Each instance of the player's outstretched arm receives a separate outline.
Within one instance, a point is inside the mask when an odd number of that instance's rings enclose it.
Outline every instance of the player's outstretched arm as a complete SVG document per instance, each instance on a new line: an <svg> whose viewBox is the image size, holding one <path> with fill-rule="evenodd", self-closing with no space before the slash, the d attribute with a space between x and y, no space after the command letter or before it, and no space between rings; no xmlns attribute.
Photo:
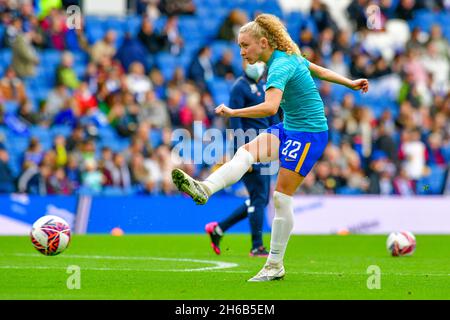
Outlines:
<svg viewBox="0 0 450 320"><path fill-rule="evenodd" d="M278 111L281 101L283 93L280 89L274 88L269 88L266 92L264 102L254 106L240 109L232 109L222 104L215 108L215 114L228 117L235 117L258 118L262 118L275 115Z"/></svg>
<svg viewBox="0 0 450 320"><path fill-rule="evenodd" d="M309 69L314 76L322 80L324 80L342 85L343 85L354 90L362 90L363 94L367 92L369 88L369 83L367 79L362 79L352 80L340 75L333 71L315 64L314 63L310 63Z"/></svg>

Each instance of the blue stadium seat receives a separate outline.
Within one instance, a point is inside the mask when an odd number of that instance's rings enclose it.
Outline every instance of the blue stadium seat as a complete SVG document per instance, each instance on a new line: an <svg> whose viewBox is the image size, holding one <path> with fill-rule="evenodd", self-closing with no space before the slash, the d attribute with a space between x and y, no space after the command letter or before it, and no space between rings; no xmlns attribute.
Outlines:
<svg viewBox="0 0 450 320"><path fill-rule="evenodd" d="M4 48L0 50L0 62L5 68L9 66L11 64L12 60L12 50L8 48Z"/></svg>
<svg viewBox="0 0 450 320"><path fill-rule="evenodd" d="M71 134L72 130L73 129L69 126L65 125L55 125L50 128L50 134L52 137L53 138L57 136L58 135L62 135L66 137L67 137Z"/></svg>
<svg viewBox="0 0 450 320"><path fill-rule="evenodd" d="M54 66L59 64L61 60L61 51L56 50L52 49L47 49L43 51L42 56L41 64L44 64L46 67L49 66L53 65Z"/></svg>
<svg viewBox="0 0 450 320"><path fill-rule="evenodd" d="M51 149L52 145L52 136L50 130L46 128L39 126L33 126L29 127L30 136L38 138L44 150L46 150Z"/></svg>
<svg viewBox="0 0 450 320"><path fill-rule="evenodd" d="M110 126L104 126L98 128L98 134L102 141L108 142L116 139L117 137L117 133L115 129Z"/></svg>
<svg viewBox="0 0 450 320"><path fill-rule="evenodd" d="M157 129L152 129L150 132L150 140L153 147L155 147L159 146L162 142L162 134L161 130Z"/></svg>
<svg viewBox="0 0 450 320"><path fill-rule="evenodd" d="M155 64L161 71L161 72L166 80L170 80L172 78L174 70L179 66L182 66L181 62L180 62L176 56L174 56L167 52L160 52L162 53L158 53L155 57Z"/></svg>
<svg viewBox="0 0 450 320"><path fill-rule="evenodd" d="M129 32L131 35L136 36L138 33L140 29L140 27L142 23L142 18L139 16L132 16L127 18L124 32Z"/></svg>
<svg viewBox="0 0 450 320"><path fill-rule="evenodd" d="M5 112L8 113L16 113L19 107L19 103L17 101L7 100L3 102L3 104L5 108Z"/></svg>
<svg viewBox="0 0 450 320"><path fill-rule="evenodd" d="M125 150L129 145L129 140L125 138L117 138L107 142L107 144L111 149L114 152L121 152Z"/></svg>
<svg viewBox="0 0 450 320"><path fill-rule="evenodd" d="M29 144L29 138L28 136L18 135L14 134L10 135L12 142L7 144L9 148L8 148L11 153L22 154L24 153L27 148Z"/></svg>
<svg viewBox="0 0 450 320"><path fill-rule="evenodd" d="M222 56L224 51L228 50L232 50L232 47L230 42L223 40L216 40L210 45L211 53L211 60L214 62L219 61Z"/></svg>
<svg viewBox="0 0 450 320"><path fill-rule="evenodd" d="M423 195L431 194L434 195L441 194L445 181L445 169L437 166L431 166L430 169L431 171L429 175L419 180L417 184L416 189L417 193Z"/></svg>
<svg viewBox="0 0 450 320"><path fill-rule="evenodd" d="M95 44L95 43L103 38L105 32L103 29L97 28L88 28L90 29L86 29L86 36L90 44Z"/></svg>

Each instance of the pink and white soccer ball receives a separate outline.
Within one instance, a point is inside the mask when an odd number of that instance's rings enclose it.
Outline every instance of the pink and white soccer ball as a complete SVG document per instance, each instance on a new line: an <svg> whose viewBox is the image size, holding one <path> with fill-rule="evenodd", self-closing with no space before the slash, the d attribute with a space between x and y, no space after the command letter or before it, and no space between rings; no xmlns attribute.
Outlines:
<svg viewBox="0 0 450 320"><path fill-rule="evenodd" d="M411 232L407 231L400 232L393 232L389 234L386 245L388 250L392 256L404 256L411 255L414 253L416 246L416 241L415 237Z"/></svg>
<svg viewBox="0 0 450 320"><path fill-rule="evenodd" d="M63 219L57 216L51 215L47 215L38 219L33 225L30 234L32 243L37 250L43 254L49 256L58 255L66 249L70 243L71 235L69 224Z"/></svg>

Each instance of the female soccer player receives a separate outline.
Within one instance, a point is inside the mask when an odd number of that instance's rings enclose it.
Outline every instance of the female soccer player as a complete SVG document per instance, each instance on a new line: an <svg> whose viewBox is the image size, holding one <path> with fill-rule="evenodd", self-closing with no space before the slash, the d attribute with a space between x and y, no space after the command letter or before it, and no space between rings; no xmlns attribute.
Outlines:
<svg viewBox="0 0 450 320"><path fill-rule="evenodd" d="M216 114L228 117L239 117L258 118L274 115L280 106L285 114L283 122L268 128L266 132L262 133L249 143L239 148L233 158L213 173L205 181L198 181L176 168L172 173L173 181L177 188L191 196L197 204L205 204L212 194L238 181L253 163L280 160L280 167L273 199L275 210L275 215L272 226L270 249L270 253L262 270L248 281L269 281L283 278L285 274L283 263L286 247L294 224L293 205L293 195L311 169L321 156L327 144L328 138L328 128L322 100L313 80L312 75L320 79L343 85L355 90L368 91L369 84L367 79L351 80L323 67L311 63L301 56L299 48L292 40L281 21L275 16L268 14L260 14L254 20L241 27L238 39L242 57L251 64L262 60L268 67L268 76L264 102L252 107L240 109L232 109L222 104L215 109Z"/></svg>

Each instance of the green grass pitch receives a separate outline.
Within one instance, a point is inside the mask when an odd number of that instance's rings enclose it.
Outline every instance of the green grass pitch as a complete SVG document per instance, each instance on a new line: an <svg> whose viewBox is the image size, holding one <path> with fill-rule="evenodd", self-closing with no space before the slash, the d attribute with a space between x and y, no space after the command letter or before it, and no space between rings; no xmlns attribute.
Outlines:
<svg viewBox="0 0 450 320"><path fill-rule="evenodd" d="M179 300L202 299L235 299L239 300L266 299L284 300L291 299L450 299L450 236L435 236L417 235L417 250L413 256L396 258L389 256L385 248L385 236L352 235L344 236L291 236L285 260L286 276L284 280L266 283L247 283L247 279L256 274L265 262L265 258L253 258L248 256L250 240L249 235L227 234L222 243L223 254L217 257L211 249L207 235L129 235L118 237L107 235L74 235L68 249L58 256L48 257L42 255L33 248L28 237L0 236L0 299L162 299ZM375 274L367 269L373 264L381 271L379 289L368 289L368 282L373 283ZM76 284L71 276L79 275L80 289L69 289L67 284ZM79 266L79 274L71 273L69 266ZM271 235L265 235L265 244L269 243Z"/></svg>

